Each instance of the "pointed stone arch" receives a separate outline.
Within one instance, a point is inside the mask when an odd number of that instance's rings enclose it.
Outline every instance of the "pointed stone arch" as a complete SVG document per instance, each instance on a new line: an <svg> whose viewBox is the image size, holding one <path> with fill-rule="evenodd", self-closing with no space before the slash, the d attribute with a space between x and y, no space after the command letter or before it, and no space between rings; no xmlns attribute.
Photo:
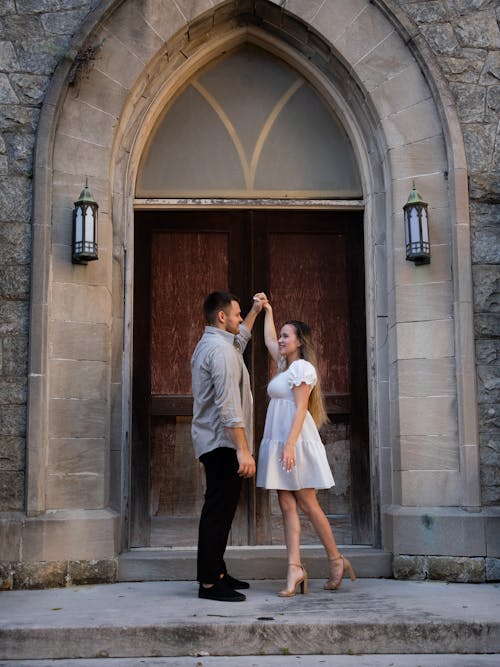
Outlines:
<svg viewBox="0 0 500 667"><path fill-rule="evenodd" d="M132 235L135 177L142 152L161 106L201 65L242 41L252 41L296 67L335 108L354 146L364 185L368 333L374 506L417 506L425 496L431 505L478 507L480 503L475 380L472 334L472 300L465 154L459 124L449 92L427 47L404 14L389 0L323 3L316 11L307 3L294 3L292 12L269 1L196 3L191 15L182 15L176 3L138 3L112 0L101 4L88 18L73 43L73 55L87 53L86 68L74 67L78 59L61 62L44 104L38 136L35 173L28 448L27 513L32 515L75 506L71 498L66 506L46 466L56 439L63 437L83 438L77 414L70 413L73 406L98 420L96 436L120 472L121 486L113 491L111 505L125 511L130 412L130 348ZM430 203L434 259L427 273L417 273L404 262L401 212L414 177ZM86 268L70 265L70 209L86 175L100 207L101 259ZM424 434L417 419L433 406L406 384L413 362L428 357L424 344L429 335L435 342L431 364L442 363L444 377L454 385L438 387L445 394ZM92 362L102 362L101 372L106 390L98 405L80 389L73 387L72 407L53 391L55 377L65 386L79 364L88 372ZM109 475L105 464L90 507L81 508L93 512L109 508ZM83 330L93 351L79 356L71 340ZM435 436L444 441L444 459L436 470L431 469ZM49 342L65 338L71 359L63 359ZM394 516L390 510L386 529L391 535ZM424 452L418 453L414 438L424 443Z"/></svg>

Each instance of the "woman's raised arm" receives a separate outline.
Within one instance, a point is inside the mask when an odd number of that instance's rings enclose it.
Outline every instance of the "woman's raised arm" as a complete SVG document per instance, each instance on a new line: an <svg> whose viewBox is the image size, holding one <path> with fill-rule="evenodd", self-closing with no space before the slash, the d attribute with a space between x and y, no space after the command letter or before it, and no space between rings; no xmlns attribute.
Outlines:
<svg viewBox="0 0 500 667"><path fill-rule="evenodd" d="M271 356L277 364L280 356L279 351L278 340L275 327L272 308L270 304L266 303L264 306L265 313L264 330L264 336L265 344Z"/></svg>

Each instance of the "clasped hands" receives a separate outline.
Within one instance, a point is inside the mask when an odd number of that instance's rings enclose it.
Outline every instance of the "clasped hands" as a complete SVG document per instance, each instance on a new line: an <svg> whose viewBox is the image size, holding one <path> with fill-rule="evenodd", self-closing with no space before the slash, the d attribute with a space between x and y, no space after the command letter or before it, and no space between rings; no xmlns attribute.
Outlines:
<svg viewBox="0 0 500 667"><path fill-rule="evenodd" d="M256 293L253 297L253 306L259 313L267 304L268 306L269 302L267 296L264 292L258 292L260 293Z"/></svg>

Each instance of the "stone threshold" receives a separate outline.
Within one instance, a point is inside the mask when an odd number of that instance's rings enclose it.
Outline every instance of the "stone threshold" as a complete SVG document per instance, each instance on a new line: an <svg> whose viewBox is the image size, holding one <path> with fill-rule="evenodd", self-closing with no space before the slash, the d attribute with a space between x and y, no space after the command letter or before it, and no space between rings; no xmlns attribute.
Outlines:
<svg viewBox="0 0 500 667"><path fill-rule="evenodd" d="M121 554L118 558L117 581L190 581L196 579L196 547L190 548L135 548ZM284 546L248 546L228 547L226 554L226 562L228 569L234 577L255 580L276 580L283 579L286 568L286 550ZM392 578L392 554L370 546L340 546L341 552L350 560L358 578ZM301 548L303 562L311 578L323 578L327 576L328 567L324 551L321 546L306 545Z"/></svg>

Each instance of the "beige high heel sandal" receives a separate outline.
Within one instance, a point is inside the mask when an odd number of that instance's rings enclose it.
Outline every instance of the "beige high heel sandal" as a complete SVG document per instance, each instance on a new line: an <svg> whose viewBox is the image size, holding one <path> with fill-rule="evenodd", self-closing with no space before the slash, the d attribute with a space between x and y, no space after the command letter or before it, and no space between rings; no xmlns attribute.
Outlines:
<svg viewBox="0 0 500 667"><path fill-rule="evenodd" d="M300 594L307 594L307 585L308 577L307 573L305 569L301 564L290 563L287 565L296 567L301 568L302 572L302 576L295 583L292 589L285 589L277 594L281 597L292 597L296 595L296 591L298 586L300 586Z"/></svg>
<svg viewBox="0 0 500 667"><path fill-rule="evenodd" d="M347 572L353 582L356 578L356 574L355 576L354 570L349 560L345 558L341 553L338 557L328 559L331 563L342 559L342 570L339 578L334 580L333 578L328 579L325 583L323 587L326 590L336 590L340 588L344 574Z"/></svg>

